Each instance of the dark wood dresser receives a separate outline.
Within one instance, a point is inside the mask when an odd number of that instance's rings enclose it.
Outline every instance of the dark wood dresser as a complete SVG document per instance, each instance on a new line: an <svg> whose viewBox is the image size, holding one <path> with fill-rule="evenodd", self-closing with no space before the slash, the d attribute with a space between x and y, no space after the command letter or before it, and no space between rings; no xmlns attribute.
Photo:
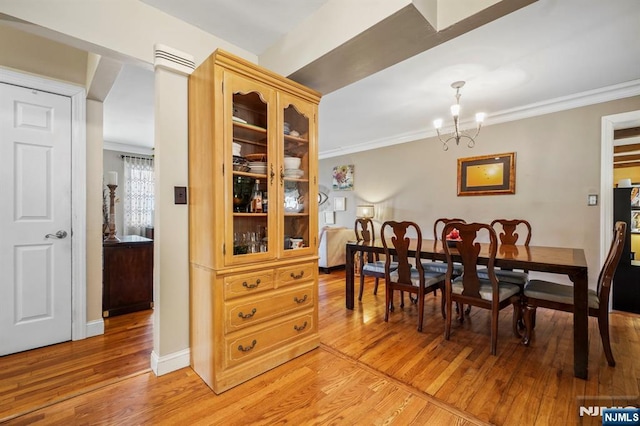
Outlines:
<svg viewBox="0 0 640 426"><path fill-rule="evenodd" d="M132 235L121 237L119 242L111 243L103 242L103 317L108 317L153 308L153 240L140 236Z"/></svg>

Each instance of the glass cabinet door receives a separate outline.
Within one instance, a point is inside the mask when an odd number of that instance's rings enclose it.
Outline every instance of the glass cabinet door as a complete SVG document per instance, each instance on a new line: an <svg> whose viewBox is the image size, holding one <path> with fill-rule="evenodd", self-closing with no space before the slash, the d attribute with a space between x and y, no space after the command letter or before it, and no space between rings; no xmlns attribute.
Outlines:
<svg viewBox="0 0 640 426"><path fill-rule="evenodd" d="M284 209L281 228L284 254L286 256L308 255L316 244L317 234L317 219L309 213L317 210L317 191L315 187L315 161L310 161L316 154L311 151L310 136L314 134L314 109L312 105L293 97L280 94L281 120L281 166L280 171L282 182L282 191Z"/></svg>
<svg viewBox="0 0 640 426"><path fill-rule="evenodd" d="M225 177L231 177L227 182L227 217L225 229L226 240L225 247L233 247L232 251L225 249L227 263L238 263L253 262L260 259L275 257L277 251L270 236L276 223L269 207L269 202L276 184L275 179L276 155L269 135L274 132L274 117L270 117L270 109L275 107L275 95L272 89L230 73L225 78L225 120L232 130L227 133L225 148L225 164L232 166L231 173L225 173Z"/></svg>

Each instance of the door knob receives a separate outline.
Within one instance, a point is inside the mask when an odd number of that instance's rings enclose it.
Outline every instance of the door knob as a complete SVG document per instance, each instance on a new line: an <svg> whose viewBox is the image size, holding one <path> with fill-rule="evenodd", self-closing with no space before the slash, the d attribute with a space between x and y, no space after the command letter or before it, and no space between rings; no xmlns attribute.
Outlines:
<svg viewBox="0 0 640 426"><path fill-rule="evenodd" d="M67 237L67 232L63 230L60 230L55 233L57 234L49 234L45 235L45 238L54 238L63 239Z"/></svg>

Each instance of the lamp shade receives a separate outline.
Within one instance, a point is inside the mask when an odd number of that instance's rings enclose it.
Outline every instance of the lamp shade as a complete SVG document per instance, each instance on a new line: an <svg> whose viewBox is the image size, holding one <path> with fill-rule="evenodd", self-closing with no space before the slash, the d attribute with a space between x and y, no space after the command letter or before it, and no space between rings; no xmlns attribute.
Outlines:
<svg viewBox="0 0 640 426"><path fill-rule="evenodd" d="M374 206L372 205L358 205L356 211L356 216L359 218L373 218L374 216Z"/></svg>
<svg viewBox="0 0 640 426"><path fill-rule="evenodd" d="M618 182L618 187L623 188L631 187L632 185L631 179L627 178L623 179L620 179Z"/></svg>

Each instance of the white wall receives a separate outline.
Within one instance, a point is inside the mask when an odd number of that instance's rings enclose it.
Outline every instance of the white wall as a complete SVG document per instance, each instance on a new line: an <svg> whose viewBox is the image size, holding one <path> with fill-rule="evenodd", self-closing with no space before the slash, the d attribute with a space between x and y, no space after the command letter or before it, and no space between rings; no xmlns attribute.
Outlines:
<svg viewBox="0 0 640 426"><path fill-rule="evenodd" d="M425 238L431 238L433 223L438 217L462 217L469 221L489 222L497 218L525 218L533 227L532 245L573 247L585 249L590 272L590 285L594 288L600 266L599 261L600 234L599 230L600 206L587 207L587 195L600 193L600 170L601 116L640 109L640 97L629 98L483 128L474 149L452 146L445 152L437 139L433 138L350 155L320 160L320 184L330 188L332 167L351 163L355 166L354 191L330 191L329 204L335 196L347 196L347 211L335 213L337 225L353 227L356 205L364 202L376 205L376 225L378 229L384 220L412 219L421 226ZM507 152L516 152L516 195L504 195L457 197L457 158ZM321 214L319 225L325 225Z"/></svg>
<svg viewBox="0 0 640 426"><path fill-rule="evenodd" d="M193 55L197 64L201 63L214 50L219 47L244 58L257 63L257 56L173 17L138 0L92 0L88 1L68 0L0 0L0 12L20 19L56 33L47 32L47 37L52 37L81 49L108 56L114 55L121 59L135 60L150 64L154 61L154 44L160 43Z"/></svg>
<svg viewBox="0 0 640 426"><path fill-rule="evenodd" d="M186 98L186 77L179 86L171 76L156 72L155 127L156 166L161 165L156 170L156 206L154 286L154 295L157 299L155 320L153 366L154 360L161 364L157 371L165 372L172 367L178 368L188 365L189 333L188 288L188 223L186 206L172 206L174 185L186 186L188 181L187 148L186 101L178 104L177 99ZM25 21L29 24L16 24L25 31L33 31L85 50L123 61L150 65L154 63L154 45L162 44L194 56L197 65L218 47L256 63L256 56L159 11L137 0L95 0L89 1L59 0L54 3L49 0L0 0L0 13ZM15 51L17 65L11 65L18 69L36 64L38 68L24 70L48 76L48 63L42 60L42 52L37 49L27 49L24 54L18 47ZM102 181L102 160L94 164L87 164L87 175ZM101 270L101 257L86 256L95 263L86 267ZM101 293L101 280L94 289L86 293L95 297ZM8 58L0 48L0 65L15 58ZM15 23L0 20L0 27L14 25ZM86 59L81 68L84 76L87 71ZM161 151L165 156L166 166L162 167ZM101 195L95 202L102 206ZM165 358L169 367L162 367ZM158 82L158 75L166 77ZM12 38L11 43L20 42ZM63 79L68 77L62 72Z"/></svg>
<svg viewBox="0 0 640 426"><path fill-rule="evenodd" d="M0 24L0 62L3 66L34 74L44 75L51 79L63 81L85 87L87 68L87 52L72 48L66 45L14 29Z"/></svg>
<svg viewBox="0 0 640 426"><path fill-rule="evenodd" d="M86 306L87 318L89 322L102 321L102 240L103 236L102 229L102 196L101 192L102 182L101 169L95 166L87 167L86 180L86 189L87 193L86 200L86 222L87 226L86 239L87 277ZM103 142L103 106L102 102L87 100L87 138L86 157L87 165L102 164L103 154L102 146Z"/></svg>
<svg viewBox="0 0 640 426"><path fill-rule="evenodd" d="M108 150L104 150L103 155L103 183L104 181L103 192L106 188L107 173L110 171L115 171L118 175L118 185L115 192L115 219L116 235L118 238L122 236L124 228L123 222L124 208L123 210L124 200L124 164L121 155L126 155L127 153L118 151ZM108 207L110 202L108 188L106 191L107 196L106 201Z"/></svg>
<svg viewBox="0 0 640 426"><path fill-rule="evenodd" d="M188 186L188 115L187 76L177 74L160 68L156 68L155 91L157 99L155 113L155 131L156 139L154 160L155 174L155 210L154 287L155 303L161 315L154 315L154 353L160 358L189 348L189 286L188 205L174 204L174 186ZM189 360L187 355L186 360L188 366Z"/></svg>

